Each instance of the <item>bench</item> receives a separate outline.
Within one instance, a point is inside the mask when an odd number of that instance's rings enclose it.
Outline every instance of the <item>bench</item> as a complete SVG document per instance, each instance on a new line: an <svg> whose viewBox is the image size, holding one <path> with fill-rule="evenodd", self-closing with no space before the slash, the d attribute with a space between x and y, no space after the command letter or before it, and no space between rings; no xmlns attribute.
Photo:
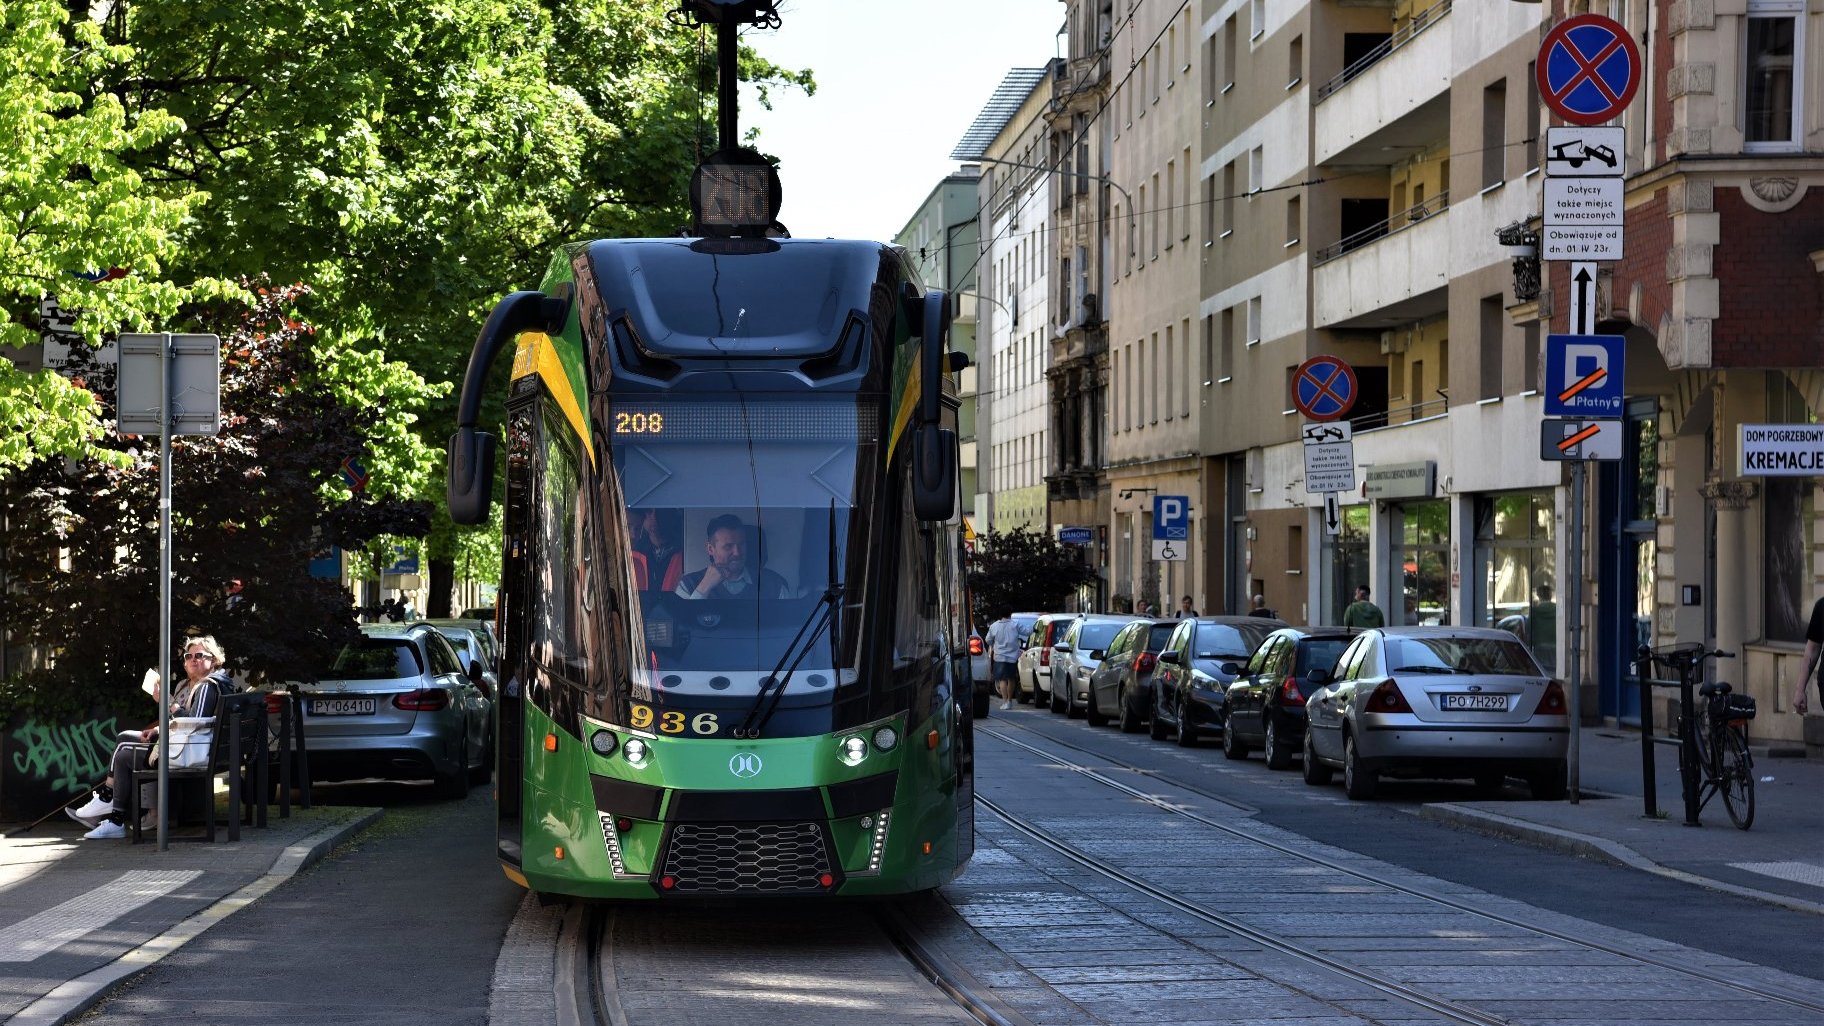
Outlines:
<svg viewBox="0 0 1824 1026"><path fill-rule="evenodd" d="M228 775L228 840L239 841L244 797L253 796L244 809L251 824L256 808L258 825L264 826L269 756L266 695L254 693L226 695L220 703L212 736L210 757L206 765L188 769L172 768L166 772L173 785L180 780L199 780L205 782L205 803L206 842L216 841L217 815L211 784L217 775ZM141 798L143 784L158 782L160 767L155 764L133 772L129 795L129 820L134 844L143 840Z"/></svg>

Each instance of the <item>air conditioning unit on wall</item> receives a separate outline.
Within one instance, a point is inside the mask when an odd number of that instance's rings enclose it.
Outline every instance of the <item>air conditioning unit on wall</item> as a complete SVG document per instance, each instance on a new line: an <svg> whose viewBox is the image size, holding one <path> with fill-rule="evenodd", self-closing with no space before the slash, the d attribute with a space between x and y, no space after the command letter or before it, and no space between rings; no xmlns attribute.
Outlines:
<svg viewBox="0 0 1824 1026"><path fill-rule="evenodd" d="M1391 330L1382 330L1380 334L1380 352L1384 355L1405 353L1407 346L1408 335L1406 332Z"/></svg>

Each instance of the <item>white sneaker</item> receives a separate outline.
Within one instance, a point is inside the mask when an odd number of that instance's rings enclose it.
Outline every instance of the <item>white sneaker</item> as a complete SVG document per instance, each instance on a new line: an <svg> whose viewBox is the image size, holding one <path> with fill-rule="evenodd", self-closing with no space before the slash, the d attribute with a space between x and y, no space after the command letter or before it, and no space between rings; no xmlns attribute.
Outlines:
<svg viewBox="0 0 1824 1026"><path fill-rule="evenodd" d="M125 825L109 821L104 821L83 835L83 839L119 839L127 836Z"/></svg>
<svg viewBox="0 0 1824 1026"><path fill-rule="evenodd" d="M1010 710L1014 704L1010 701L1003 701L999 708L1003 711Z"/></svg>
<svg viewBox="0 0 1824 1026"><path fill-rule="evenodd" d="M82 806L72 812L72 816L80 820L88 820L92 824L114 812L111 800L105 800L97 793L92 793L91 799Z"/></svg>
<svg viewBox="0 0 1824 1026"><path fill-rule="evenodd" d="M143 814L140 824L142 831L156 831L158 827L158 814L156 810L151 810Z"/></svg>
<svg viewBox="0 0 1824 1026"><path fill-rule="evenodd" d="M86 829L91 829L99 823L101 819L82 816L77 809L65 807L64 811L68 817Z"/></svg>

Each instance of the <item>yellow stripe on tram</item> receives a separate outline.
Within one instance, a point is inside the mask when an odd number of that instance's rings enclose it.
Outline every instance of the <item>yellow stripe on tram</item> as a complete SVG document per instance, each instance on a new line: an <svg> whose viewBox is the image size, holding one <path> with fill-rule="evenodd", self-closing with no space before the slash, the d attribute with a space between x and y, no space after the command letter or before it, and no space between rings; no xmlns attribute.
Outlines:
<svg viewBox="0 0 1824 1026"><path fill-rule="evenodd" d="M586 418L576 399L577 392L556 352L549 336L541 332L525 332L518 337L511 375L513 380L535 373L544 381L547 389L564 414L593 465L597 460Z"/></svg>

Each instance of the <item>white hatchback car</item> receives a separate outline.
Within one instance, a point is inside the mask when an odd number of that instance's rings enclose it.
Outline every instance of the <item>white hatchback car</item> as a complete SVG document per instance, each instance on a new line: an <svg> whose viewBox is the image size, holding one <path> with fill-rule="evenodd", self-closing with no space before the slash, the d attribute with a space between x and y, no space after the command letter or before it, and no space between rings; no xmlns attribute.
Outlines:
<svg viewBox="0 0 1824 1026"><path fill-rule="evenodd" d="M1086 614L1077 618L1052 648L1050 709L1074 718L1082 714L1090 705L1090 679L1100 665L1108 647L1123 627L1137 619L1145 619L1129 614Z"/></svg>

